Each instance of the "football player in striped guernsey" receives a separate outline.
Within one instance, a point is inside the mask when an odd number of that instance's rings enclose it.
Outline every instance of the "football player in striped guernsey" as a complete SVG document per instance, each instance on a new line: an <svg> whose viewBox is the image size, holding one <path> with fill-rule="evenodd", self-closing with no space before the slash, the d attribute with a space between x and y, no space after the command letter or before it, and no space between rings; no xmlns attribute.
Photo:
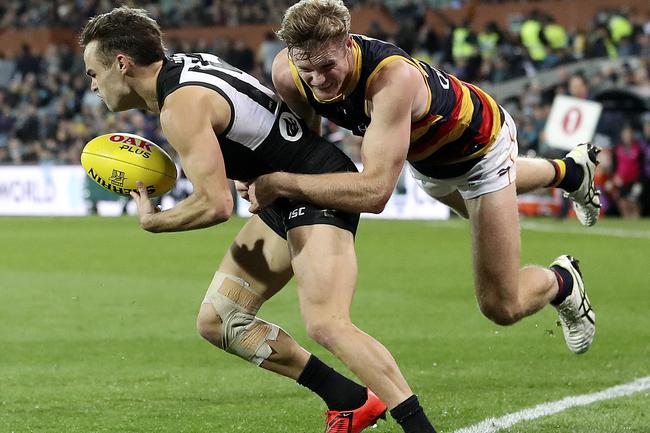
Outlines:
<svg viewBox="0 0 650 433"><path fill-rule="evenodd" d="M215 346L263 368L291 378L323 398L328 407L325 432L359 433L385 415L386 409L412 399L413 394L388 349L352 323L349 312L357 277L354 236L360 215L319 207L306 201L282 199L248 220L223 258L206 293L197 318L199 333ZM161 211L152 204L141 181L138 192L130 193L137 204L141 228L151 232L184 231L212 226L230 219L233 203L228 178L245 181L276 171L310 174L357 171L351 160L332 144L317 135L272 92L255 79L209 53L165 54L159 25L142 10L121 7L90 19L80 37L91 88L112 112L136 108L158 113L164 134L179 156L184 172L193 185L193 193L169 210ZM263 303L277 293L295 275L301 311L309 336L342 360L369 388L366 388L340 374L304 349L280 327L256 316Z"/></svg>
<svg viewBox="0 0 650 433"><path fill-rule="evenodd" d="M573 201L580 221L587 226L596 223L600 205L593 179L598 149L590 144L579 145L562 160L517 158L517 128L509 114L481 89L416 59L390 43L350 33L350 13L341 0L301 0L286 11L278 36L287 43L287 48L276 57L272 79L279 94L297 114L306 119L314 130L319 130L321 116L363 137L361 148L363 172L304 175L278 172L258 178L249 188L254 212L281 197L309 201L321 206L352 212L381 212L392 193L405 161L417 182L428 194L453 208L471 221L476 296L482 313L497 324L510 325L550 304L557 308L569 350L581 354L590 347L595 333L595 317L585 293L577 260L562 254L549 267L532 265L520 268L520 244L517 193L550 186L562 187ZM395 407L397 420L404 412Z"/></svg>

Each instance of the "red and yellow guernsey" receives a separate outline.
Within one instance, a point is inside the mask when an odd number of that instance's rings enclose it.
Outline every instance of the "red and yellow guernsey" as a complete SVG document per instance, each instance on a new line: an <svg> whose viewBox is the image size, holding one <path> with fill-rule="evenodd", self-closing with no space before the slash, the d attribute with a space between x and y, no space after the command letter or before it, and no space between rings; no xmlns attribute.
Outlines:
<svg viewBox="0 0 650 433"><path fill-rule="evenodd" d="M301 80L294 64L289 61L294 81L300 92L317 113L344 128L351 130L353 134L363 136L371 120L369 113L366 92L378 72L388 63L398 60L404 61L416 67L422 74L427 84L428 98L428 108L420 118L413 122L411 128L410 146L407 159L421 173L436 178L448 178L463 174L476 164L488 151L500 132L504 119L502 110L492 97L477 87L409 56L406 52L389 43L359 35L352 35L353 41L354 71L351 78L342 94L330 100L320 100L315 97L307 84Z"/></svg>

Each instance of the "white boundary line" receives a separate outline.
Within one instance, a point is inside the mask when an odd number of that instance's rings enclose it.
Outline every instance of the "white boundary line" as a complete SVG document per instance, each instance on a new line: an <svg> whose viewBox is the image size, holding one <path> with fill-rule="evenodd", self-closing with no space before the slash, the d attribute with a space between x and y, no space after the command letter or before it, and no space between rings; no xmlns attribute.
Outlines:
<svg viewBox="0 0 650 433"><path fill-rule="evenodd" d="M555 414L576 406L585 406L601 400L606 400L629 395L650 389L650 375L627 383L612 387L596 393L572 396L553 402L545 403L497 418L489 418L477 424L454 431L453 433L495 433L502 429L508 428L520 422Z"/></svg>
<svg viewBox="0 0 650 433"><path fill-rule="evenodd" d="M587 236L597 236L638 239L650 239L650 230L642 230L612 227L581 227L577 221L575 227L566 226L559 224L548 224L524 219L520 219L520 226L521 230L555 233L562 233ZM460 229L465 228L469 229L469 223L464 220L457 220L434 221L433 224L439 227L447 227Z"/></svg>
<svg viewBox="0 0 650 433"><path fill-rule="evenodd" d="M570 234L600 236L625 238L644 239L650 239L650 231L620 228L610 227L583 227L579 226L575 227L566 227L555 225L550 225L537 222L527 221L523 220L520 224L521 228L525 230L544 232L565 233Z"/></svg>

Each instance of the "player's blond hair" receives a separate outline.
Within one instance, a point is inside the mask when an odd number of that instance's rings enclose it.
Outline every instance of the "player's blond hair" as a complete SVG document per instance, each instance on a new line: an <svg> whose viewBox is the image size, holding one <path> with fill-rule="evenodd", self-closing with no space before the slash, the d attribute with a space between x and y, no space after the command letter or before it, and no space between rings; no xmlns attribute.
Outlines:
<svg viewBox="0 0 650 433"><path fill-rule="evenodd" d="M342 0L302 0L292 6L285 12L280 29L276 32L277 36L287 44L290 53L296 48L307 53L311 53L323 44L331 40L343 40L349 35L351 18L350 13Z"/></svg>

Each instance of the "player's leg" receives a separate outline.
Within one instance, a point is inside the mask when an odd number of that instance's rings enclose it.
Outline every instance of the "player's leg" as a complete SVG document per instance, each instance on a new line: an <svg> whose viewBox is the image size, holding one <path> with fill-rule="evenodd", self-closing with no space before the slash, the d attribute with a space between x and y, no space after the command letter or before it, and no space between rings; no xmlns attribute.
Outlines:
<svg viewBox="0 0 650 433"><path fill-rule="evenodd" d="M550 159L518 157L515 162L517 175L516 184L517 194L525 193L544 188L557 187L564 190L573 203L578 219L583 225L590 226L596 223L600 212L600 192L594 185L595 168L598 163L596 158L601 149L587 143L579 145L562 159ZM435 180L410 167L412 175L420 187L433 197L452 208L460 216L467 218L467 210L459 199L460 194L456 191L449 189L450 183ZM506 118L502 132L503 138L516 142L516 127L510 115L504 110Z"/></svg>
<svg viewBox="0 0 650 433"><path fill-rule="evenodd" d="M578 219L583 225L590 226L597 222L600 210L599 190L595 188L594 179L597 155L601 150L589 143L579 145L561 159L547 159L519 157L516 162L516 169L517 177L516 182L517 194L524 193L543 188L556 187L563 189L568 197L572 200ZM515 123L509 114L504 110L505 119L501 134L516 144L517 136L517 131Z"/></svg>
<svg viewBox="0 0 650 433"><path fill-rule="evenodd" d="M504 130L502 140L485 158L468 177L479 177L489 182L491 173L498 173L501 168L508 168L511 178L496 175L494 182L501 182L496 192L489 192L472 199L464 201L464 207L472 224L473 258L475 270L475 285L478 303L484 315L497 323L505 325L513 323L526 315L531 314L546 305L557 291L553 274L550 270L539 267L529 266L520 271L520 246L518 213L514 180L519 177L514 165L516 149L516 141L508 136L509 132ZM457 190L447 193L454 180L439 180L427 178L413 170L415 179L420 181L420 185L426 192L456 209L462 209L457 202L461 193ZM440 196L441 191L447 194Z"/></svg>
<svg viewBox="0 0 650 433"><path fill-rule="evenodd" d="M598 218L600 209L599 191L595 187L594 182L595 168L597 164L596 156L600 150L589 144L579 146L562 159L550 159L519 157L515 161L517 174L516 184L517 194L521 194L544 188L557 187L563 189L567 195L572 201L578 218L583 225L589 226L595 224ZM467 219L468 215L464 200L457 190L449 191L449 183L427 177L411 167L411 173L420 187L432 197L449 207L460 216Z"/></svg>
<svg viewBox="0 0 650 433"><path fill-rule="evenodd" d="M528 315L535 313L549 303L553 304L558 310L567 346L574 353L584 353L591 346L595 332L595 316L585 292L582 276L576 259L565 255L558 257L548 268L531 264L519 270L519 255L520 247L518 219L514 184L505 188L467 201L472 227L473 257L475 272L475 286L477 299L482 312L495 323L509 325Z"/></svg>
<svg viewBox="0 0 650 433"><path fill-rule="evenodd" d="M504 111L506 117L501 131L490 150L479 163L474 166L466 176L480 180L472 183L466 182L459 184L459 190L465 199L471 223L472 246L476 297L480 308L484 315L496 323L507 326L539 310L549 303L559 292L558 282L552 270L539 266L527 266L520 270L520 239L516 181L520 177L515 164L517 153L516 126L512 118Z"/></svg>
<svg viewBox="0 0 650 433"><path fill-rule="evenodd" d="M549 268L531 265L519 270L520 244L518 214L514 180L519 177L516 166L512 166L517 149L516 140L516 127L508 115L501 134L497 139L493 148L468 176L481 178L481 182L472 185L462 184L458 188L465 198L472 226L473 258L475 270L475 283L478 302L484 314L497 323L507 325L537 311L550 302L558 309L567 344L574 353L581 353L587 350L591 344L595 331L594 321L595 317L585 293L581 274L576 260L568 256L559 256ZM506 171L508 176L499 176Z"/></svg>
<svg viewBox="0 0 650 433"><path fill-rule="evenodd" d="M349 368L391 408L391 413L406 432L435 432L389 351L379 342L353 324L350 318L349 310L357 280L357 269L353 235L350 231L326 224L299 226L288 231L288 237L294 272L297 282L302 316L310 337L329 350L345 363Z"/></svg>
<svg viewBox="0 0 650 433"><path fill-rule="evenodd" d="M254 216L246 224L239 233L222 260L208 292L214 292L202 303L197 319L197 327L201 335L213 344L224 349L224 319L215 309L215 303L221 303L217 308L226 309L229 305L244 304L237 306L245 308L246 312L232 311L230 320L233 324L240 320L249 320L251 324L243 324L243 328L250 325L251 335L246 337L254 344L269 348L269 355L264 359L254 360L264 368L292 378L297 379L306 364L310 354L299 346L297 342L284 331L274 325L253 324L257 310L263 302L269 299L283 287L293 275L286 240L271 230L259 217ZM278 333L267 338L261 334L265 332ZM243 318L242 314L249 314L248 318Z"/></svg>
<svg viewBox="0 0 650 433"><path fill-rule="evenodd" d="M464 199L458 190L454 182L449 180L434 179L420 172L412 165L408 164L409 171L414 181L426 194L449 207L457 214L461 217L465 219L469 217Z"/></svg>
<svg viewBox="0 0 650 433"><path fill-rule="evenodd" d="M516 186L517 194L525 193L548 187L553 183L556 173L554 166L549 159L524 157L519 156L516 161L516 167L517 173Z"/></svg>
<svg viewBox="0 0 650 433"><path fill-rule="evenodd" d="M484 315L496 323L503 325L508 325L543 308L555 297L558 291L558 284L554 274L550 269L539 266L527 266L520 270L520 248L519 225L515 186L511 184L499 191L488 193L467 201L472 230L473 257L476 295L480 308Z"/></svg>
<svg viewBox="0 0 650 433"><path fill-rule="evenodd" d="M519 157L516 162L517 176L516 184L518 194L524 193L543 188L556 187L563 189L568 197L572 200L577 217L583 225L590 226L596 223L600 212L600 191L596 189L594 182L595 170L597 163L597 155L601 150L591 144L587 143L578 146L561 159L547 159Z"/></svg>
<svg viewBox="0 0 650 433"><path fill-rule="evenodd" d="M445 205L451 208L456 214L465 219L469 219L469 215L466 207L465 202L458 190L456 190L451 193L440 197L436 197L436 199Z"/></svg>
<svg viewBox="0 0 650 433"><path fill-rule="evenodd" d="M263 222L258 216L253 216L237 236L221 263L209 290L206 299L202 305L197 320L197 326L201 335L219 348L226 348L224 341L225 322L242 325L248 331L241 346L253 348L247 351L226 349L232 353L254 363L265 369L290 377L320 396L331 411L358 407L358 402L364 402L368 395L366 388L342 375L305 350L289 335L279 327L259 320L256 316L258 306L279 291L293 275L287 243L275 230L281 233L282 218L278 215L279 220ZM266 344L270 349L256 357L249 356L258 346L264 349ZM235 307L234 311L224 311L222 295L226 295L225 304ZM386 409L376 397L372 402L376 406L382 406L381 413ZM276 215L271 211L265 211L265 216ZM220 294L216 298L214 291ZM217 315L217 309L222 313ZM225 321L222 316L228 317Z"/></svg>
<svg viewBox="0 0 650 433"><path fill-rule="evenodd" d="M412 393L389 352L378 342L355 326L351 321L349 311L357 279L357 268L352 233L334 226L326 225L309 225L295 228L289 231L288 236L293 265L296 277L302 316L307 328L308 335L337 356L374 391L391 406L409 397Z"/></svg>

